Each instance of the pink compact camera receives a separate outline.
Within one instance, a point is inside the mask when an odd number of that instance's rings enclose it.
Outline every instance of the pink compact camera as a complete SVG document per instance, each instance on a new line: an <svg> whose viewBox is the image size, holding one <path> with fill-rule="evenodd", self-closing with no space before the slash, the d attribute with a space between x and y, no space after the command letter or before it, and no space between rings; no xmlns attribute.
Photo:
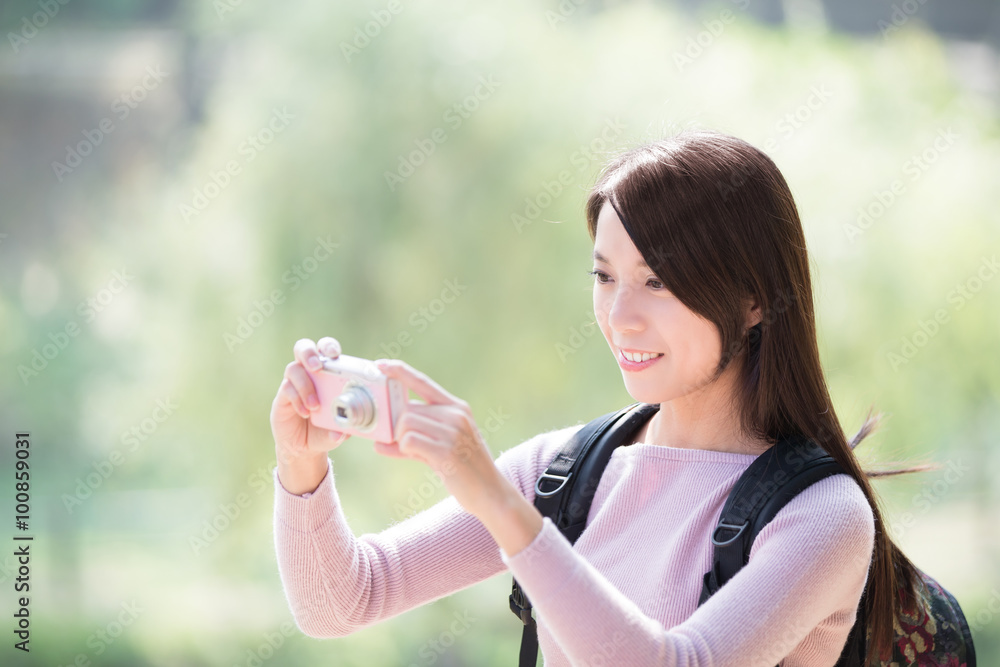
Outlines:
<svg viewBox="0 0 1000 667"><path fill-rule="evenodd" d="M378 442L390 443L395 441L396 423L407 407L408 391L400 381L385 376L371 360L340 354L335 359L319 355L324 367L315 371L306 368L316 388L320 407L310 415L311 422L318 427L348 433Z"/></svg>

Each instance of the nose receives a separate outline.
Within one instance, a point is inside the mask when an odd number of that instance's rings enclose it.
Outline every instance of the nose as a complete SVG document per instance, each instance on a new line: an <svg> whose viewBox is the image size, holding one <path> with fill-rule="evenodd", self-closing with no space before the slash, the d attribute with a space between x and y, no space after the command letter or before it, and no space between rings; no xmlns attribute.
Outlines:
<svg viewBox="0 0 1000 667"><path fill-rule="evenodd" d="M615 331L621 333L640 331L644 328L644 316L641 308L638 303L638 299L630 287L620 287L615 289L613 295L609 296L606 301L608 326Z"/></svg>

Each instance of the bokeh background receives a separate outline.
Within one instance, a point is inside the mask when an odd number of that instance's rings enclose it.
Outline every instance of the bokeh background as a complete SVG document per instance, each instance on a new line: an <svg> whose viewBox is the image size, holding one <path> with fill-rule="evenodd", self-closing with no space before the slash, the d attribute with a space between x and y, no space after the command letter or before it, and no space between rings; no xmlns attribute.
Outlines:
<svg viewBox="0 0 1000 667"><path fill-rule="evenodd" d="M692 126L733 133L766 150L781 168L797 199L808 239L823 362L842 425L853 436L870 405L887 417L857 453L868 463L936 461L943 470L876 481L896 538L910 556L958 597L972 623L982 665L1000 665L1000 383L999 191L1000 183L1000 11L988 0L752 0L701 2L566 0L316 2L23 0L0 4L0 323L3 533L0 579L4 665L512 665L522 629L508 609L509 573L344 638L318 641L294 630L276 569L272 528L274 451L267 414L296 339L334 335L352 356L402 358L469 402L495 455L541 431L578 423L632 402L593 319L583 202L604 161L618 151ZM377 532L446 496L427 467L374 454L369 440L353 439L334 452L340 496L355 534ZM14 433L31 431L32 632L29 655L13 649ZM477 619L458 637L447 634L455 613Z"/></svg>

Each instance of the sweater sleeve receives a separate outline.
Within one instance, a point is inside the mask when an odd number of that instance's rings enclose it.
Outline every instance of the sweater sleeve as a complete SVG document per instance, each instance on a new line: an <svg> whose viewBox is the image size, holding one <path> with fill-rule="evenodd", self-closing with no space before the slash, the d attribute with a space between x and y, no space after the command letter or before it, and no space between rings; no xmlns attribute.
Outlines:
<svg viewBox="0 0 1000 667"><path fill-rule="evenodd" d="M319 638L344 636L470 586L505 570L498 546L486 528L451 497L376 534L354 535L345 517L334 482L334 463L328 459L327 474L314 492L301 496L288 492L281 484L275 467L272 471L275 489L273 529L277 563L286 598L301 632ZM541 448L552 449L551 434L540 434L506 451L495 462L498 468L513 483L523 487L524 480L535 478Z"/></svg>
<svg viewBox="0 0 1000 667"><path fill-rule="evenodd" d="M851 477L839 474L818 481L792 499L758 535L753 544L748 564L682 623L669 629L645 614L576 551L548 518L533 542L511 557L500 549L501 557L530 599L539 617L573 665L589 665L596 655L605 656L607 664L672 667L774 667L825 619L838 613L849 628L865 585L874 541L874 517L863 493ZM673 591L663 589L660 594L668 597ZM836 654L823 664L834 664Z"/></svg>

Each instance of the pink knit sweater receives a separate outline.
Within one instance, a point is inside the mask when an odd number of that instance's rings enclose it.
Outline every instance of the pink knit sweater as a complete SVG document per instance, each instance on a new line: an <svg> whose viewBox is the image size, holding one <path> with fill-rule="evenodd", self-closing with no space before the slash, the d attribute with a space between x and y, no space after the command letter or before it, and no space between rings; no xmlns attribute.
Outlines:
<svg viewBox="0 0 1000 667"><path fill-rule="evenodd" d="M274 539L281 581L297 624L305 634L320 638L344 636L507 571L515 576L533 604L545 666L586 665L753 667L826 667L834 665L848 636L865 583L874 541L874 516L859 486L845 474L819 480L796 497L757 535L747 565L701 607L697 607L704 572L709 569L712 555L710 537L731 487L755 456L639 443L616 449L599 483L583 534L572 546L548 518L534 541L512 557L501 550L483 525L451 497L378 533L355 536L345 518L333 480L333 465L315 492L298 497L281 486L275 467ZM582 424L538 434L496 458L498 469L533 503L535 482L566 441ZM511 615L510 633L520 638L521 624ZM496 602L506 610L506 598Z"/></svg>

